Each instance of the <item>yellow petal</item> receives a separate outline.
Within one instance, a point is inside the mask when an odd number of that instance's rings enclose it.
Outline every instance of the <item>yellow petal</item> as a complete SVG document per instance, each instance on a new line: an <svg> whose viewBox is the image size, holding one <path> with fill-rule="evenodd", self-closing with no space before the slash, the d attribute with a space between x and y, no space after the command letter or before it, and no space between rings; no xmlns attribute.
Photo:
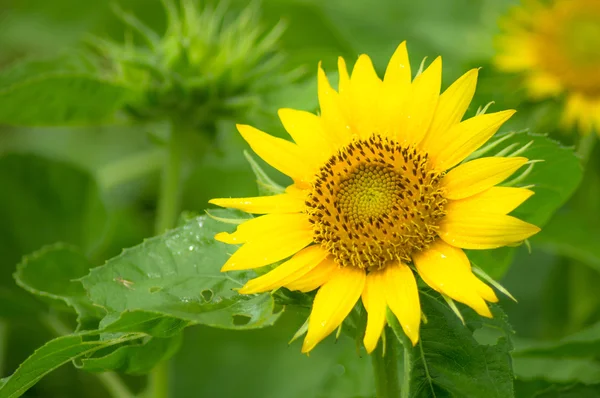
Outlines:
<svg viewBox="0 0 600 398"><path fill-rule="evenodd" d="M351 137L350 125L345 114L341 101L340 96L331 86L324 71L319 63L318 76L318 95L321 113L321 120L323 124L323 131L330 135L332 141L336 143L337 147L341 147L350 141Z"/></svg>
<svg viewBox="0 0 600 398"><path fill-rule="evenodd" d="M238 130L243 137L248 143L254 152L273 167L292 178L295 181L308 183L313 179L314 173L318 170L318 166L311 163L306 157L302 149L295 144L289 141L269 135L249 125L237 125Z"/></svg>
<svg viewBox="0 0 600 398"><path fill-rule="evenodd" d="M345 61L342 57L338 57L338 63L339 79L338 90L340 95L344 95L349 88L350 84L350 80L347 69Z"/></svg>
<svg viewBox="0 0 600 398"><path fill-rule="evenodd" d="M442 183L446 191L445 197L454 200L462 199L479 193L503 181L511 175L529 160L522 157L488 157L473 160L460 165L449 172L444 178Z"/></svg>
<svg viewBox="0 0 600 398"><path fill-rule="evenodd" d="M312 245L295 254L291 259L281 264L271 271L257 278L248 281L239 291L242 294L250 294L264 292L272 290L281 287L307 273L320 263L329 253L319 245Z"/></svg>
<svg viewBox="0 0 600 398"><path fill-rule="evenodd" d="M409 58L406 45L406 41L403 41L397 48L389 62L384 77L384 84L391 86L395 89L407 88L411 83L412 78Z"/></svg>
<svg viewBox="0 0 600 398"><path fill-rule="evenodd" d="M361 138L366 138L370 136L375 132L379 130L380 119L379 108L378 106L381 94L381 88L382 84L375 71L371 60L366 54L360 55L353 69L350 80L351 88L350 113L352 117L353 125Z"/></svg>
<svg viewBox="0 0 600 398"><path fill-rule="evenodd" d="M441 84L442 60L439 56L424 72L417 76L411 86L411 90L410 100L404 106L406 107L399 121L399 130L398 141L410 144L417 144L421 142L429 128L435 114L439 97Z"/></svg>
<svg viewBox="0 0 600 398"><path fill-rule="evenodd" d="M504 49L495 57L494 62L500 69L509 72L517 72L529 70L537 64L536 54L539 52L535 50L536 42L534 35L530 34L516 34L498 38L498 47Z"/></svg>
<svg viewBox="0 0 600 398"><path fill-rule="evenodd" d="M328 159L333 153L336 148L335 143L328 134L323 131L323 124L320 117L309 112L286 108L282 108L278 112L280 119L286 130L298 145L298 146L304 150L305 156L313 158L316 163L321 163Z"/></svg>
<svg viewBox="0 0 600 398"><path fill-rule="evenodd" d="M530 190L522 188L506 187L492 187L480 193L461 200L450 200L445 209L447 214L456 213L480 212L500 214L508 214L519 206L535 193Z"/></svg>
<svg viewBox="0 0 600 398"><path fill-rule="evenodd" d="M433 143L444 135L449 128L461 121L474 95L478 76L478 69L472 69L457 80L440 96L432 124L422 144L422 148L426 151L430 145L429 142L433 141Z"/></svg>
<svg viewBox="0 0 600 398"><path fill-rule="evenodd" d="M527 76L525 81L525 85L528 89L530 94L534 99L539 100L543 98L555 96L561 93L563 89L560 79L548 73L541 72Z"/></svg>
<svg viewBox="0 0 600 398"><path fill-rule="evenodd" d="M412 79L410 63L406 46L406 42L402 42L398 47L392 57L387 67L384 78L382 92L382 99L380 103L380 113L381 117L380 132L383 135L387 135L390 139L397 140L397 136L400 130L404 127L401 123L403 119L401 117L405 108L405 104L410 98L411 81Z"/></svg>
<svg viewBox="0 0 600 398"><path fill-rule="evenodd" d="M561 120L561 124L566 128L573 128L575 127L584 135L591 133L594 131L600 135L600 99L596 98L591 98L580 93L570 93L566 98L565 108Z"/></svg>
<svg viewBox="0 0 600 398"><path fill-rule="evenodd" d="M311 189L311 187L301 186L295 185L297 184L292 184L285 188L285 193L292 195L300 196L304 199Z"/></svg>
<svg viewBox="0 0 600 398"><path fill-rule="evenodd" d="M492 249L520 242L540 231L538 227L508 215L470 212L458 213L450 213L446 215L440 224L438 234L444 241L453 246L469 249Z"/></svg>
<svg viewBox="0 0 600 398"><path fill-rule="evenodd" d="M469 260L463 251L438 240L428 249L413 256L413 260L419 274L426 283L435 290L471 307L481 316L493 317L484 299L493 302L499 301L492 289L480 280L472 273Z"/></svg>
<svg viewBox="0 0 600 398"><path fill-rule="evenodd" d="M367 352L370 354L376 347L386 323L386 313L387 307L385 293L385 287L383 271L375 271L368 274L362 296L362 301L368 314L366 329L363 341Z"/></svg>
<svg viewBox="0 0 600 398"><path fill-rule="evenodd" d="M440 134L428 141L426 150L437 170L446 170L458 164L474 151L480 147L494 135L503 123L515 113L514 109L500 112L479 115L471 118L459 124L456 124L447 131Z"/></svg>
<svg viewBox="0 0 600 398"><path fill-rule="evenodd" d="M321 341L339 326L353 308L358 300L363 290L365 283L366 275L365 271L359 268L349 266L339 268L335 273L331 279L320 288L315 297L312 310L310 315L307 335L303 343L302 352L306 353L310 351Z"/></svg>
<svg viewBox="0 0 600 398"><path fill-rule="evenodd" d="M298 195L287 194L269 196L242 198L221 198L209 200L209 203L222 207L238 209L245 212L257 214L276 213L296 213L305 210L305 197Z"/></svg>
<svg viewBox="0 0 600 398"><path fill-rule="evenodd" d="M306 215L301 213L293 213L291 214L271 214L253 218L238 225L235 232L231 233L223 232L216 235L215 239L222 242L230 244L241 244L253 240L261 240L267 234L277 231L292 230L296 229L300 230L311 229Z"/></svg>
<svg viewBox="0 0 600 398"><path fill-rule="evenodd" d="M289 278L293 281L283 285L290 290L297 290L303 292L309 292L321 286L328 281L334 275L338 268L338 267L331 258L326 258L307 273L299 273L295 274Z"/></svg>
<svg viewBox="0 0 600 398"><path fill-rule="evenodd" d="M313 239L312 225L306 219L303 222L291 223L282 228L276 228L263 232L256 236L252 236L246 237L246 230L241 233L242 237L248 241L234 253L228 260L220 271L226 271L250 269L261 267L284 259L294 254L311 243Z"/></svg>
<svg viewBox="0 0 600 398"><path fill-rule="evenodd" d="M401 263L397 262L388 264L383 271L383 282L386 299L388 306L397 318L405 333L414 345L418 342L421 314L420 304L416 281L412 272L409 267Z"/></svg>

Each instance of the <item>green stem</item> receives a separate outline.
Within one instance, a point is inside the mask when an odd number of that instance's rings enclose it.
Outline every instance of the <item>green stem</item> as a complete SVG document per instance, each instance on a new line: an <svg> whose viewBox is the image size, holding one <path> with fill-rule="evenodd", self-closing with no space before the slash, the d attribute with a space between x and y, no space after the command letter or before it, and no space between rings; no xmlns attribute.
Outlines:
<svg viewBox="0 0 600 398"><path fill-rule="evenodd" d="M149 393L148 398L169 398L169 366L170 362L167 360L165 360L156 365L150 374L149 387Z"/></svg>
<svg viewBox="0 0 600 398"><path fill-rule="evenodd" d="M135 396L131 393L127 387L116 373L112 372L97 373L96 376L103 384L112 397L117 398L135 398Z"/></svg>
<svg viewBox="0 0 600 398"><path fill-rule="evenodd" d="M385 353L383 348L384 344L380 343L374 352L371 356L375 379L377 398L398 398L400 395L400 383L398 375L398 362L397 364L398 355L397 351L398 347L398 341L390 328L386 327L384 331L385 335Z"/></svg>
<svg viewBox="0 0 600 398"><path fill-rule="evenodd" d="M155 233L160 234L175 226L180 208L182 155L184 143L184 136L185 130L180 130L176 123L171 123L171 133L168 146L168 156L163 171L158 201L157 213L155 225ZM169 398L169 361L161 361L152 371L149 376L148 398Z"/></svg>
<svg viewBox="0 0 600 398"><path fill-rule="evenodd" d="M408 398L410 395L410 383L412 368L412 346L407 337L403 342L403 378L401 394L401 398Z"/></svg>
<svg viewBox="0 0 600 398"><path fill-rule="evenodd" d="M582 161L583 165L586 165L588 160L592 153L596 142L596 136L595 132L591 132L586 135L581 137L578 144L577 149L577 153L580 157Z"/></svg>
<svg viewBox="0 0 600 398"><path fill-rule="evenodd" d="M8 323L4 320L0 320L0 375L4 375L5 358L7 358L6 351L8 339Z"/></svg>
<svg viewBox="0 0 600 398"><path fill-rule="evenodd" d="M101 373L92 373L98 379L113 398L135 398L135 396L117 374L113 372L105 372ZM72 333L72 330L64 323L60 320L56 314L51 313L41 317L40 320L47 329L57 336L64 336Z"/></svg>
<svg viewBox="0 0 600 398"><path fill-rule="evenodd" d="M183 144L184 132L179 130L176 124L172 123L171 132L168 147L168 157L164 166L158 200L158 205L155 226L155 233L160 234L175 226L179 210L179 205L181 193L181 173Z"/></svg>

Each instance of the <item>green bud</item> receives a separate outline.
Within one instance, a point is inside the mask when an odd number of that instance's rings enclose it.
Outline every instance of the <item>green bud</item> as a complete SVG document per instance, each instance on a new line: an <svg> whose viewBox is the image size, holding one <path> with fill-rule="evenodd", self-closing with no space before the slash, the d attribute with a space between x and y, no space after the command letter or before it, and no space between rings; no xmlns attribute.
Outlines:
<svg viewBox="0 0 600 398"><path fill-rule="evenodd" d="M250 114L262 114L265 108L262 98L270 92L290 83L299 76L299 70L282 73L284 57L278 49L278 42L285 28L282 22L267 30L260 25L257 3L252 4L237 14L230 11L226 2L221 2L216 6L199 7L195 0L182 0L177 5L171 0L162 0L167 19L167 28L162 36L144 24L134 15L115 6L114 12L141 40L142 44L133 44L133 40L126 40L123 44L96 38L90 41L94 48L107 62L111 77L139 90L138 95L127 104L126 110L133 117L142 120L168 119L212 135L219 120L243 120Z"/></svg>

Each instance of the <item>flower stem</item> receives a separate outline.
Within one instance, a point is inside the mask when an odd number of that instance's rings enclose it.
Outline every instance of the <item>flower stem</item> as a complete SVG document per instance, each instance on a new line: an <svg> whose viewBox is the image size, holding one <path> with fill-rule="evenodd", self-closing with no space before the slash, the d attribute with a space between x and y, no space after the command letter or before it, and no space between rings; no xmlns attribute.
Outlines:
<svg viewBox="0 0 600 398"><path fill-rule="evenodd" d="M403 342L403 378L401 394L401 398L408 398L410 395L410 384L412 368L412 346L407 337Z"/></svg>
<svg viewBox="0 0 600 398"><path fill-rule="evenodd" d="M112 372L104 372L96 374L96 376L102 383L112 397L117 398L134 398L135 396L131 393L127 387L116 373Z"/></svg>
<svg viewBox="0 0 600 398"><path fill-rule="evenodd" d="M398 355L397 351L398 347L398 341L390 328L386 327L384 331L385 335L385 353L383 348L384 344L379 344L375 351L371 356L375 377L377 398L398 398L400 395L400 384L398 372Z"/></svg>
<svg viewBox="0 0 600 398"><path fill-rule="evenodd" d="M170 139L168 145L168 155L163 170L158 201L157 215L155 225L155 233L160 234L175 226L179 210L179 205L181 193L181 175L182 157L184 132L179 130L177 125L172 123Z"/></svg>
<svg viewBox="0 0 600 398"><path fill-rule="evenodd" d="M168 147L168 153L162 174L161 185L158 199L157 214L155 224L155 233L160 234L176 225L178 214L180 210L182 156L184 141L184 130L180 130L177 124L171 122L171 132ZM156 365L149 376L148 395L149 398L169 398L169 361L165 360Z"/></svg>
<svg viewBox="0 0 600 398"><path fill-rule="evenodd" d="M168 360L164 360L156 365L150 374L149 385L149 390L148 398L169 398L169 366L170 362Z"/></svg>
<svg viewBox="0 0 600 398"><path fill-rule="evenodd" d="M586 135L581 137L578 144L577 149L577 153L580 157L583 165L586 165L588 160L592 153L596 142L596 136L595 132L591 132Z"/></svg>
<svg viewBox="0 0 600 398"><path fill-rule="evenodd" d="M4 370L6 358L5 359L8 339L8 323L4 320L0 320L0 376L5 374Z"/></svg>

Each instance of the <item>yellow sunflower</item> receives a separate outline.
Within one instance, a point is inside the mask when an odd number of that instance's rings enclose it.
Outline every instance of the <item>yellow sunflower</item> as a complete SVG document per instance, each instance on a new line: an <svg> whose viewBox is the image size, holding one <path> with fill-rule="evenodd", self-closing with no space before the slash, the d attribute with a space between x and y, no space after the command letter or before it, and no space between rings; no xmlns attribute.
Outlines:
<svg viewBox="0 0 600 398"><path fill-rule="evenodd" d="M472 273L470 262L462 249L491 249L520 242L539 231L537 227L507 215L533 194L524 188L495 187L527 162L524 157L490 157L462 162L474 151L485 143L512 114L512 110L479 115L460 122L474 94L478 72L477 68L467 72L440 95L442 60L438 58L412 81L406 43L402 43L392 57L383 80L378 77L369 56L361 54L349 76L344 60L339 58L339 91L334 90L320 66L318 73L319 115L292 109L280 109L279 117L294 142L274 137L247 125L237 125L238 130L254 151L268 163L294 180L283 194L261 197L210 200L215 205L263 215L242 223L234 233L220 233L214 238L225 243L242 245L223 266L222 271L253 269L285 260L271 271L250 281L239 290L243 294L253 294L283 287L304 292L317 289L302 350L307 352L338 327L361 298L368 315L364 344L369 353L374 350L385 325L387 307L391 310L412 342L418 342L421 312L414 271L433 289L472 308L483 316L492 317L486 302L498 301L493 291Z"/></svg>
<svg viewBox="0 0 600 398"><path fill-rule="evenodd" d="M566 94L566 101L564 107L563 122L566 127L577 126L582 133L586 134L594 130L600 134L600 0L527 0L512 10L500 23L503 32L498 38L497 43L499 52L494 60L499 69L509 72L520 72L526 75L525 84L532 98L536 100Z"/></svg>

